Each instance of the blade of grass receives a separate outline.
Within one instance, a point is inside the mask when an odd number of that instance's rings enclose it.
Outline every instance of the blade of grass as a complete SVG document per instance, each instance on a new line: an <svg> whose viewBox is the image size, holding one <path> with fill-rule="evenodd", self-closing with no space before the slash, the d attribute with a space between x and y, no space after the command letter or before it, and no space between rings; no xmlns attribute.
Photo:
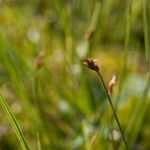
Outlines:
<svg viewBox="0 0 150 150"><path fill-rule="evenodd" d="M40 150L41 150L41 145L40 136L38 132L37 135L37 149Z"/></svg>
<svg viewBox="0 0 150 150"><path fill-rule="evenodd" d="M126 62L127 64L127 51L129 43L129 39L131 30L132 18L132 0L130 0L128 1L127 16L126 29L125 33L125 37L123 51L123 60L121 69L121 73L119 85L119 91L118 91L120 94L120 90L121 92L123 82L126 75L127 68L126 64L127 66Z"/></svg>
<svg viewBox="0 0 150 150"><path fill-rule="evenodd" d="M146 1L144 0L142 0L143 4L142 2L143 10L143 21L144 33L145 45L145 49L148 62L148 67L150 73L150 50L149 41L149 37L148 22L148 18L147 13L148 15L146 8Z"/></svg>
<svg viewBox="0 0 150 150"><path fill-rule="evenodd" d="M3 109L3 110L5 113L8 119L8 120L10 123L15 132L18 139L21 145L23 150L29 150L29 148L24 136L15 117L11 111L9 106L4 98L0 95L0 104Z"/></svg>
<svg viewBox="0 0 150 150"><path fill-rule="evenodd" d="M88 53L90 49L91 39L96 32L97 27L98 29L98 24L100 19L103 6L103 1L96 1L95 4L93 12L91 17L91 21L90 22L87 30L85 34L85 40L87 41L85 41L87 44L87 51Z"/></svg>
<svg viewBox="0 0 150 150"><path fill-rule="evenodd" d="M129 124L127 129L129 129L128 132L129 136L128 141L129 146L132 147L133 144L136 139L137 136L142 126L143 121L145 114L146 110L148 106L146 103L146 101L148 94L150 82L150 79L148 79L149 81L147 84L143 93L143 95L138 104L136 108L135 107L135 111L132 118L131 117L131 122ZM135 123L136 121L136 125Z"/></svg>
<svg viewBox="0 0 150 150"><path fill-rule="evenodd" d="M138 134L142 126L143 121L147 107L148 107L146 103L146 101L148 94L150 86L150 67L149 69L150 63L150 57L149 53L150 49L149 42L149 37L148 24L148 20L146 6L146 1L144 0L142 1L143 9L143 22L144 32L145 44L145 48L146 54L148 61L148 71L149 75L148 79L147 84L143 92L143 94L141 98L135 108L135 110L131 118L127 128L126 133L129 136L128 141L129 147L132 147L134 142L135 141ZM123 145L121 145L121 149L123 149ZM135 123L136 121L136 125Z"/></svg>
<svg viewBox="0 0 150 150"><path fill-rule="evenodd" d="M132 130L133 128L130 126L129 126L132 131L129 140L129 144L132 144L135 140L141 128L143 121L146 110L148 106L147 107L146 101L150 87L150 56L149 51L150 53L149 37L148 23L148 19L146 5L147 5L145 0L142 0L143 12L143 22L144 32L145 46L145 50L148 62L148 73L149 75L146 87L145 87L141 100L140 100L136 110L135 113L136 117L135 115L134 121L137 121L136 127L133 122L133 126L134 124L134 131Z"/></svg>
<svg viewBox="0 0 150 150"><path fill-rule="evenodd" d="M11 56L10 55L10 50L8 46L7 40L4 37L3 33L1 31L0 33L0 44L1 42L0 49L0 57L3 64L5 68L8 73L10 78L16 89L16 92L17 90L19 96L20 96L24 103L25 108L28 110L33 110L31 109L30 108L30 104L28 99L25 93L22 81L20 77L19 70L21 69L17 67L13 61Z"/></svg>
<svg viewBox="0 0 150 150"><path fill-rule="evenodd" d="M39 116L38 112L34 109L31 103L25 88L25 83L23 79L23 75L20 73L22 69L21 67L18 67L24 64L16 65L17 61L14 62L14 59L17 59L17 56L15 56L12 49L10 48L9 43L6 38L4 33L0 29L0 58L5 69L8 74L12 84L14 87L16 91L16 92L22 101L23 102L24 110L26 113L28 118L29 118L31 125L31 127L34 133L35 136L37 132L36 130L43 128L40 125L42 120L41 119ZM28 71L30 70L25 70ZM38 127L40 126L40 128Z"/></svg>
<svg viewBox="0 0 150 150"><path fill-rule="evenodd" d="M119 83L118 92L116 97L114 101L115 101L114 103L114 107L117 109L118 102L120 98L121 91L122 89L123 83L127 74L127 51L129 43L129 39L131 30L132 20L132 0L130 0L128 1L127 14L127 19L126 26L125 37L123 51L123 61L122 63L120 76ZM112 119L113 121L113 116Z"/></svg>
<svg viewBox="0 0 150 150"><path fill-rule="evenodd" d="M98 23L101 11L102 7L102 1L96 1L95 6L92 17L89 27L91 29L96 30L96 27Z"/></svg>
<svg viewBox="0 0 150 150"><path fill-rule="evenodd" d="M150 75L147 83L147 84L145 88L142 96L139 100L135 108L134 107L134 111L131 117L126 130L126 135L128 135L128 139L127 141L129 148L132 148L135 140L136 140L136 138L142 126L143 121L145 114L146 110L148 106L146 103L146 99L147 99L150 86ZM120 148L121 150L125 148L124 147L123 142L120 146Z"/></svg>

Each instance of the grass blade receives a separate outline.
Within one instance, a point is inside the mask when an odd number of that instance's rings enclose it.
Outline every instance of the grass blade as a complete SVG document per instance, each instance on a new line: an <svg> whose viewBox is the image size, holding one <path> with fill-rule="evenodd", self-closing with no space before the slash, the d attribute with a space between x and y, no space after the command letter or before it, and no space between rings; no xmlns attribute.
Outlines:
<svg viewBox="0 0 150 150"><path fill-rule="evenodd" d="M150 67L149 69L150 63L150 57L149 53L150 49L149 42L149 35L148 24L148 20L146 6L146 1L144 0L142 1L143 7L143 24L144 32L145 46L146 56L148 60L148 71L149 75L147 83L145 88L143 92L143 94L140 99L135 108L135 111L134 111L127 128L126 133L129 136L128 141L129 147L132 147L134 142L135 141L138 134L142 126L143 121L146 111L146 110L148 106L146 103L150 86ZM123 149L123 145L121 145L121 149ZM135 123L136 121L136 125Z"/></svg>
<svg viewBox="0 0 150 150"><path fill-rule="evenodd" d="M14 130L21 145L23 150L29 150L29 148L27 144L24 136L19 126L15 117L11 111L9 106L4 98L0 95L0 104L4 111L7 117L7 118Z"/></svg>
<svg viewBox="0 0 150 150"><path fill-rule="evenodd" d="M148 22L148 18L146 8L146 4L145 0L142 0L143 4L143 22L144 32L145 46L146 54L148 61L148 65L150 65L149 62L150 64L150 50L149 46L150 48L149 43L149 37Z"/></svg>
<svg viewBox="0 0 150 150"><path fill-rule="evenodd" d="M126 75L126 70L127 72L126 68L127 56L127 50L129 43L129 38L131 29L132 19L132 0L129 0L128 4L127 13L127 21L126 26L125 37L123 51L123 59L121 71L121 74L119 86L119 93L121 90L124 79Z"/></svg>

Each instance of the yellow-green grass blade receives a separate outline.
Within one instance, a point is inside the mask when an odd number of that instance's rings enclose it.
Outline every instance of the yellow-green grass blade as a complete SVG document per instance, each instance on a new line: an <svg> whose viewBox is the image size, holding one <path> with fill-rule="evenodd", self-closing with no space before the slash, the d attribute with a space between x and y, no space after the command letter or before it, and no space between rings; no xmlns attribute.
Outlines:
<svg viewBox="0 0 150 150"><path fill-rule="evenodd" d="M7 118L15 132L16 135L21 145L23 150L29 150L29 148L24 136L15 117L11 111L11 110L5 99L0 95L0 104L2 108L5 113Z"/></svg>
<svg viewBox="0 0 150 150"><path fill-rule="evenodd" d="M121 69L121 73L119 85L119 92L121 91L122 85L126 75L127 71L127 50L128 48L130 35L132 22L132 0L129 0L128 3L127 14L127 18L126 27L125 36L123 50L123 56L122 60L123 60Z"/></svg>

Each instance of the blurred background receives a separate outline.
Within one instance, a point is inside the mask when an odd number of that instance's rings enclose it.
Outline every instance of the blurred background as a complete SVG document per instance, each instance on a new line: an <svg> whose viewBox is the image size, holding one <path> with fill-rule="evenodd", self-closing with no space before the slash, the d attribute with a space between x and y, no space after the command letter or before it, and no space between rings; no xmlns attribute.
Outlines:
<svg viewBox="0 0 150 150"><path fill-rule="evenodd" d="M149 57L145 50L143 16L143 12L142 1L133 0L131 5L129 0L42 0L0 0L0 93L6 99L22 130L30 149L57 150L103 150L124 149L124 147L118 127L115 121L106 96L104 91L96 74L83 66L82 62L84 58L92 58L97 59L96 64L100 66L100 71L107 86L113 75L118 77L111 96L128 143L129 147L136 150L146 150L150 149L150 98L148 72L148 67ZM12 150L21 149L19 142L11 126L7 120L3 111L0 107L0 150ZM150 22L150 2L147 0L146 6L148 25ZM148 27L148 33L150 28Z"/></svg>

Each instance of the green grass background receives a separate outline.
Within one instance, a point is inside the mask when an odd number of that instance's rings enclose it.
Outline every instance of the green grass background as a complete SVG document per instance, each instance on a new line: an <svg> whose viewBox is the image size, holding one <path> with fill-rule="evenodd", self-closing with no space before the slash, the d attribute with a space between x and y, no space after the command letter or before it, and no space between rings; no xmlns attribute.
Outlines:
<svg viewBox="0 0 150 150"><path fill-rule="evenodd" d="M117 82L114 88L111 98L116 110L117 115L121 124L129 149L135 149L146 150L150 149L150 94L149 90L150 82L150 50L149 46L150 40L149 34L150 30L150 4L149 0L48 0L0 0L0 96L0 133L0 149L5 150L27 149L44 150L108 150L125 149L120 133L105 93L96 74L83 66L82 61L85 58L96 58L102 75L107 86L113 75L117 75ZM38 67L38 63L42 64Z"/></svg>

